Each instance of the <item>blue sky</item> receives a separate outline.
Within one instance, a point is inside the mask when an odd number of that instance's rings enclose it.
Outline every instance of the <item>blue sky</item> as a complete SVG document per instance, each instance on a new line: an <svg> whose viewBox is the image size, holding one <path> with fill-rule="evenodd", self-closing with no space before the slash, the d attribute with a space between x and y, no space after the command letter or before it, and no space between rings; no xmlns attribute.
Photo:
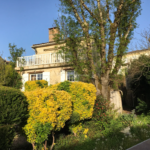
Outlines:
<svg viewBox="0 0 150 150"><path fill-rule="evenodd" d="M9 56L9 50L8 45L9 43L16 44L18 48L22 47L27 50L26 51L25 56L33 55L35 53L34 52L31 47L34 44L48 42L48 28L53 27L54 18L55 19L57 19L58 15L58 4L59 0L0 0L0 52L4 52L3 53L2 57L4 58ZM139 40L140 38L139 33L145 28L149 27L150 23L150 18L149 20L150 12L150 0L142 0L142 10L143 8L141 15L137 18L137 22L139 26L134 32L134 36L135 38L132 43L133 47L138 38ZM133 49L129 47L129 50Z"/></svg>

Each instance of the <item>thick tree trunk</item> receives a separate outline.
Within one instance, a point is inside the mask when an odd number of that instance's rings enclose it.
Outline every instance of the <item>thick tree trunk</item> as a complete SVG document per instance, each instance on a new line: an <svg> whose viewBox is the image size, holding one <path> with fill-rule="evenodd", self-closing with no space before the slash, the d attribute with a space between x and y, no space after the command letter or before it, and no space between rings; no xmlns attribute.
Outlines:
<svg viewBox="0 0 150 150"><path fill-rule="evenodd" d="M101 94L101 90L99 84L100 86L100 83L97 75L95 74L94 76L95 80L95 84L97 92L96 91L96 95L100 95Z"/></svg>
<svg viewBox="0 0 150 150"><path fill-rule="evenodd" d="M109 100L110 100L110 93L109 80L109 70L107 71L106 72L102 77L101 75L100 81L101 79L100 83L101 81L101 93L103 97Z"/></svg>
<svg viewBox="0 0 150 150"><path fill-rule="evenodd" d="M109 85L109 81L108 78L104 77L101 77L101 93L103 97L109 100L110 98L110 89L108 83Z"/></svg>

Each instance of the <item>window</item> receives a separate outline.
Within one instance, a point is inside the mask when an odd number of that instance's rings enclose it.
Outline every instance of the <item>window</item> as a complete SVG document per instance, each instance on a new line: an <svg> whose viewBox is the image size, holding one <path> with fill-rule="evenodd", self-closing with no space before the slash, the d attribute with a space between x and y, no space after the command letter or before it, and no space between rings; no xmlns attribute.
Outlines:
<svg viewBox="0 0 150 150"><path fill-rule="evenodd" d="M41 73L39 74L32 74L30 75L30 79L31 81L38 80L42 80L43 78L43 74Z"/></svg>
<svg viewBox="0 0 150 150"><path fill-rule="evenodd" d="M75 77L74 70L70 70L68 71L67 72L67 80L70 81L75 81Z"/></svg>

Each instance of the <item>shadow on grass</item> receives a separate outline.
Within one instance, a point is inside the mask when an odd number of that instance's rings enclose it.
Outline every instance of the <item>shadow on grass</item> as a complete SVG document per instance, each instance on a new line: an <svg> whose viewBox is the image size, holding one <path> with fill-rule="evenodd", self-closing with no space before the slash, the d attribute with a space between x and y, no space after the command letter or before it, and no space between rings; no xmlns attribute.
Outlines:
<svg viewBox="0 0 150 150"><path fill-rule="evenodd" d="M125 134L120 132L121 129L122 131L122 127L119 124L119 122L116 122L111 126L107 128L103 131L100 131L99 128L98 128L91 123L91 124L84 126L87 128L89 128L88 137L89 138L86 138L82 135L76 137L72 134L69 133L65 134L66 130L56 133L55 139L56 137L56 145L54 146L54 150L120 150L122 147L122 150L124 150L145 140L149 138L150 138L150 126L147 124L146 123L144 124L142 120L140 121L138 123L138 121L131 126L130 130L130 134ZM27 143L26 144L20 145L14 149L11 150L32 150L32 148L31 144ZM50 147L52 140L50 135L48 142L48 150L50 150Z"/></svg>
<svg viewBox="0 0 150 150"><path fill-rule="evenodd" d="M131 127L130 132L132 134L125 134L120 132L120 128L119 130L116 129L113 131L106 133L104 137L103 136L102 134L98 135L97 134L95 138L87 138L86 140L82 141L78 138L70 139L72 138L59 139L62 140L63 145L62 147L60 141L55 147L54 150L94 150L96 147L96 150L118 150L122 149L124 150L137 144L141 142L150 138L150 127L147 125L138 125L134 127ZM59 144L60 142L60 145L57 145Z"/></svg>

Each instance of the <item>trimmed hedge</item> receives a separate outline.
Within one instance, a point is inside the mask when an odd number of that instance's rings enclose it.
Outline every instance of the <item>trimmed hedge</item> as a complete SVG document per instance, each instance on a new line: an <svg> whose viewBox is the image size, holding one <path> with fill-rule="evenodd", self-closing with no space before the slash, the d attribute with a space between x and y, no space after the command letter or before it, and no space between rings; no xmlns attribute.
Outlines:
<svg viewBox="0 0 150 150"><path fill-rule="evenodd" d="M25 91L30 91L34 90L38 88L44 88L48 87L48 82L44 80L36 80L34 81L27 81L25 84Z"/></svg>
<svg viewBox="0 0 150 150"><path fill-rule="evenodd" d="M0 87L0 135L5 135L4 138L1 138L0 143L0 145L2 145L5 147L9 148L14 137L14 130L17 125L22 126L25 124L28 117L28 112L27 107L28 109L28 104L26 100L26 97L20 90L8 87Z"/></svg>

